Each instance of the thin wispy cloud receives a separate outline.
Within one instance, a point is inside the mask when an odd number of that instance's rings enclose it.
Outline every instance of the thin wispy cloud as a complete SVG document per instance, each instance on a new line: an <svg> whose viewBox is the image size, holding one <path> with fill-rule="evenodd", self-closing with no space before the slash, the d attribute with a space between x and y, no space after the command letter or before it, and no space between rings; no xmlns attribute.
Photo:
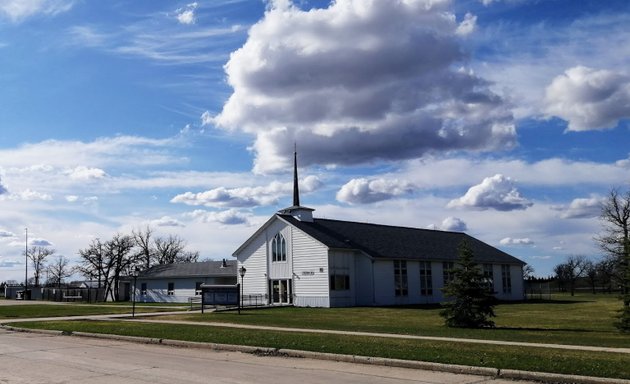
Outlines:
<svg viewBox="0 0 630 384"><path fill-rule="evenodd" d="M4 16L14 23L19 23L30 17L38 15L52 16L69 11L73 7L77 0L2 0L0 3L0 16Z"/></svg>

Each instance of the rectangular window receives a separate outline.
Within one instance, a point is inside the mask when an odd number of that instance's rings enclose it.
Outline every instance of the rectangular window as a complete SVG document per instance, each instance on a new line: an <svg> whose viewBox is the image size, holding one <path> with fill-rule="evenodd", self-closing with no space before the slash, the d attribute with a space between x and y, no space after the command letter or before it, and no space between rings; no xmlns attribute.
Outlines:
<svg viewBox="0 0 630 384"><path fill-rule="evenodd" d="M202 291L201 290L201 285L204 283L200 282L196 282L195 285L195 296L197 296L201 295Z"/></svg>
<svg viewBox="0 0 630 384"><path fill-rule="evenodd" d="M420 291L421 295L426 296L430 296L433 294L432 283L432 277L431 262L424 262L420 261Z"/></svg>
<svg viewBox="0 0 630 384"><path fill-rule="evenodd" d="M330 277L330 289L335 291L348 290L350 289L350 276L347 274L337 273L335 274L331 274Z"/></svg>
<svg viewBox="0 0 630 384"><path fill-rule="evenodd" d="M395 292L395 296L407 296L408 294L407 264L405 260L394 260L394 274Z"/></svg>
<svg viewBox="0 0 630 384"><path fill-rule="evenodd" d="M493 291L494 289L494 284L493 265L491 264L483 264L483 272L484 280L489 290Z"/></svg>
<svg viewBox="0 0 630 384"><path fill-rule="evenodd" d="M174 284L173 282L169 282L168 285L167 295L174 295Z"/></svg>
<svg viewBox="0 0 630 384"><path fill-rule="evenodd" d="M510 265L501 265L502 276L503 292L503 293L508 294L512 292L511 279L510 269Z"/></svg>
<svg viewBox="0 0 630 384"><path fill-rule="evenodd" d="M147 283L141 283L140 294L141 295L146 295L147 293Z"/></svg>
<svg viewBox="0 0 630 384"><path fill-rule="evenodd" d="M443 262L443 286L447 286L453 278L454 276L454 262Z"/></svg>

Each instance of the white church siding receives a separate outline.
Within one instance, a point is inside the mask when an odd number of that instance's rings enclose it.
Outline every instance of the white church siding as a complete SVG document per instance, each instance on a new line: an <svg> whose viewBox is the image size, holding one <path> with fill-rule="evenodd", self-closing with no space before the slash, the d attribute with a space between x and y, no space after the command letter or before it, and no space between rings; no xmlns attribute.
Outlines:
<svg viewBox="0 0 630 384"><path fill-rule="evenodd" d="M347 286L342 287L345 289L334 289L331 285L330 295L330 303L331 307L339 307L356 306L356 284L354 283L357 275L355 271L354 252L350 251L332 250L329 253L328 261L330 270L329 273L331 284L334 274L339 282L346 280ZM347 275L347 279L342 278Z"/></svg>
<svg viewBox="0 0 630 384"><path fill-rule="evenodd" d="M351 277L351 284L354 288L356 298L355 305L360 306L369 306L374 305L374 286L373 263L371 259L365 255L357 252L354 256L354 273Z"/></svg>
<svg viewBox="0 0 630 384"><path fill-rule="evenodd" d="M375 293L374 298L375 305L392 305L395 303L394 294L394 269L392 260L374 260L374 289Z"/></svg>
<svg viewBox="0 0 630 384"><path fill-rule="evenodd" d="M294 305L298 306L317 307L331 307L331 301L329 294L328 248L296 228L292 228L291 235L291 252L293 261L294 285Z"/></svg>
<svg viewBox="0 0 630 384"><path fill-rule="evenodd" d="M243 284L243 295L253 295L257 294L262 295L265 302L268 298L267 285L267 244L264 232L261 235L253 239L238 256L238 263L237 270L244 266L246 269L244 281L238 276L238 282Z"/></svg>

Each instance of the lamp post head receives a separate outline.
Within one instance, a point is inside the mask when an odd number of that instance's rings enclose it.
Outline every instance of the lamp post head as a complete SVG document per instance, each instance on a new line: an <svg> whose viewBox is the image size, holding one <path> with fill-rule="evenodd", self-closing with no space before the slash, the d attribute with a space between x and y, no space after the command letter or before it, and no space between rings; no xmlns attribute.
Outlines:
<svg viewBox="0 0 630 384"><path fill-rule="evenodd" d="M133 268L132 275L135 279L136 278L139 276L139 272L140 272L139 268L137 266Z"/></svg>
<svg viewBox="0 0 630 384"><path fill-rule="evenodd" d="M246 268L243 266L241 266L238 271L239 271L239 274L241 278L243 278L246 272Z"/></svg>

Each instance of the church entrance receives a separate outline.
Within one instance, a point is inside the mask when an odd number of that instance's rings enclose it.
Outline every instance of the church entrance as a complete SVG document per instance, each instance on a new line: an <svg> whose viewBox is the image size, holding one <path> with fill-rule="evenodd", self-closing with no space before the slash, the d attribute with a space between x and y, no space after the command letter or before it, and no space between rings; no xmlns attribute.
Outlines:
<svg viewBox="0 0 630 384"><path fill-rule="evenodd" d="M291 279L285 279L283 280L269 280L269 287L271 304L292 304L292 283Z"/></svg>

